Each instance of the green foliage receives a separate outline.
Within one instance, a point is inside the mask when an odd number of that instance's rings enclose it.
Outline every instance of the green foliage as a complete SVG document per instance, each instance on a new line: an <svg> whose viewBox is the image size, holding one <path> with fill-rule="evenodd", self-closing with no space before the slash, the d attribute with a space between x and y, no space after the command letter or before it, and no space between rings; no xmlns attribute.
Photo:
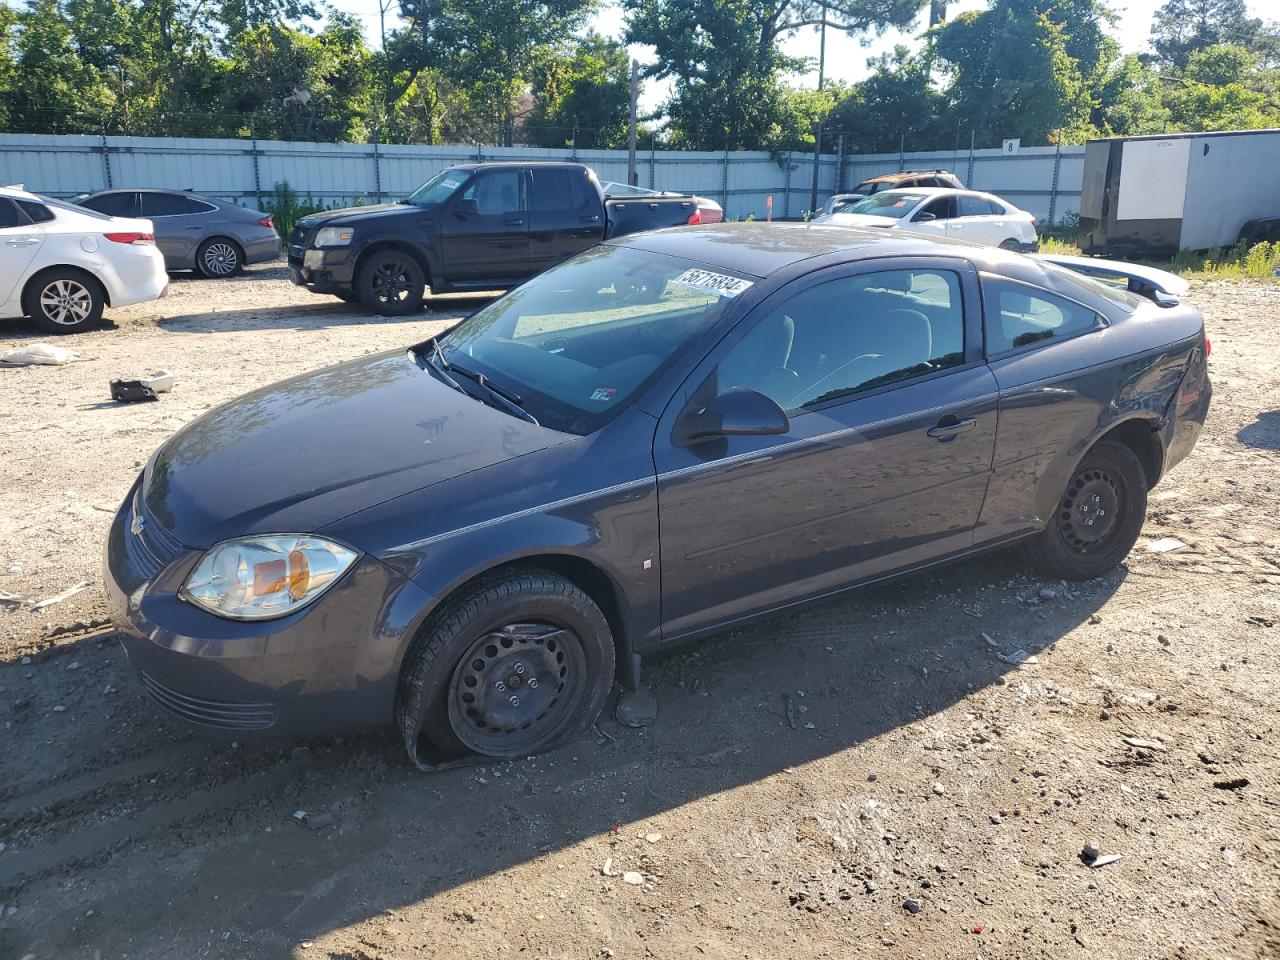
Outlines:
<svg viewBox="0 0 1280 960"><path fill-rule="evenodd" d="M1242 279L1246 278L1276 280L1275 271L1280 265L1280 243L1270 243L1265 241L1251 246L1241 242L1229 248L1215 248L1203 253L1188 251L1177 254L1169 268L1185 275L1199 276L1211 279Z"/></svg>
<svg viewBox="0 0 1280 960"><path fill-rule="evenodd" d="M1220 44L1250 46L1263 27L1260 20L1249 17L1245 0L1170 0L1154 14L1151 44L1158 59L1177 69L1184 69L1195 52Z"/></svg>
<svg viewBox="0 0 1280 960"><path fill-rule="evenodd" d="M298 221L306 216L347 204L327 205L308 194L305 198L299 196L286 180L274 183L271 193L260 202L262 212L271 214L278 233L283 238L287 238Z"/></svg>
<svg viewBox="0 0 1280 960"><path fill-rule="evenodd" d="M526 126L529 142L538 146L565 147L575 143L581 149L607 149L624 147L627 143L630 95L630 59L621 43L590 33L564 50L550 51L541 64L532 91L535 104Z"/></svg>

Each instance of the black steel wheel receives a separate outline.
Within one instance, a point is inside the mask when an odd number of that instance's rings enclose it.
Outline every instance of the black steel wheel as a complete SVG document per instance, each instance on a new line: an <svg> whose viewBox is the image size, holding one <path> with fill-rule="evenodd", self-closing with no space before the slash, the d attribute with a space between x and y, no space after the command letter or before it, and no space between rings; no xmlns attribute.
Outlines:
<svg viewBox="0 0 1280 960"><path fill-rule="evenodd" d="M452 677L449 704L449 720L452 731L465 748L486 755L523 754L542 737L544 730L557 726L578 699L587 680L587 662L581 639L569 628L552 623L513 623L482 635L460 659Z"/></svg>
<svg viewBox="0 0 1280 960"><path fill-rule="evenodd" d="M238 245L233 241L220 237L215 237L203 242L197 250L196 262L199 272L209 279L224 279L236 275L243 267L243 255Z"/></svg>
<svg viewBox="0 0 1280 960"><path fill-rule="evenodd" d="M1062 578L1074 580L1089 579L1104 574L1122 561L1136 541L1145 518L1148 484L1142 465L1132 450L1123 443L1101 443L1087 454L1070 479L1048 526L1026 545L1031 558Z"/></svg>
<svg viewBox="0 0 1280 960"><path fill-rule="evenodd" d="M1021 243L1017 240L1013 238L1008 238L999 244L1000 248L1008 251L1017 252L1021 250Z"/></svg>
<svg viewBox="0 0 1280 960"><path fill-rule="evenodd" d="M424 271L411 256L398 250L386 249L366 255L358 270L355 285L356 295L368 309L382 316L402 316L421 311L426 288Z"/></svg>
<svg viewBox="0 0 1280 960"><path fill-rule="evenodd" d="M42 329L49 333L62 334L78 333L92 328L100 322L105 304L105 294L97 280L80 270L68 267L57 267L38 275L28 284L23 299L23 310Z"/></svg>
<svg viewBox="0 0 1280 960"><path fill-rule="evenodd" d="M472 752L495 757L516 757L536 753L582 735L598 717L613 682L615 661L614 641L607 620L591 597L568 579L544 569L515 569L479 582L448 602L431 618L406 656L395 713L407 748L417 762L428 752L435 756Z"/></svg>

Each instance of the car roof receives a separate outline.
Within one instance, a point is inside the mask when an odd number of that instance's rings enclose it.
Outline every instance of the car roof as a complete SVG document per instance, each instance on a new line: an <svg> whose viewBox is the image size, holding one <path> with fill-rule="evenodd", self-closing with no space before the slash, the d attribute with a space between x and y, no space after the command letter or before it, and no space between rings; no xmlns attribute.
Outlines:
<svg viewBox="0 0 1280 960"><path fill-rule="evenodd" d="M864 179L859 183L878 183L889 182L901 179L920 176L935 176L941 174L951 176L955 176L950 171L939 169L934 170L916 171L902 171L895 173L879 175L874 177Z"/></svg>
<svg viewBox="0 0 1280 960"><path fill-rule="evenodd" d="M852 260L893 255L906 256L948 254L974 259L974 253L987 248L961 241L899 233L887 235L883 229L812 223L777 223L742 222L677 227L629 235L609 240L610 244L644 250L718 267L738 273L764 278L796 262L835 253L849 253Z"/></svg>
<svg viewBox="0 0 1280 960"><path fill-rule="evenodd" d="M28 200L39 201L39 197L26 189L15 186L0 186L0 195Z"/></svg>
<svg viewBox="0 0 1280 960"><path fill-rule="evenodd" d="M85 196L85 199L115 193L141 193L177 195L206 201L212 203L222 202L212 198L187 189L165 188L130 187L112 188L93 192Z"/></svg>

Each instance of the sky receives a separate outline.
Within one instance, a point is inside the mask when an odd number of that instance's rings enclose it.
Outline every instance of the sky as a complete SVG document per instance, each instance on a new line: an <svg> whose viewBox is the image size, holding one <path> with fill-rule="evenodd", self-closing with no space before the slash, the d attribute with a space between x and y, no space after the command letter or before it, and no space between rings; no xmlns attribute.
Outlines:
<svg viewBox="0 0 1280 960"><path fill-rule="evenodd" d="M867 59L891 51L897 43L917 47L919 34L927 24L927 7L916 28L907 32L891 30L865 44L858 39L829 29L827 34L826 77L851 83L867 76ZM1112 0L1111 5L1120 18L1115 33L1125 54L1145 49L1155 11L1164 4L1164 0ZM792 34L782 45L785 53L792 56L814 58L814 67L810 72L793 76L790 80L797 85L816 87L819 40L817 28ZM371 44L378 45L378 0L330 0L336 8L358 15L363 22ZM594 29L606 36L621 38L624 17L619 6L607 2L593 20ZM655 110L669 94L669 84L650 81L641 91L641 110ZM953 0L948 6L948 17L969 10L981 10L987 6L985 0ZM1267 18L1263 8L1272 5L1276 0L1247 0L1251 15ZM652 52L643 47L634 47L631 53L643 63L652 58Z"/></svg>

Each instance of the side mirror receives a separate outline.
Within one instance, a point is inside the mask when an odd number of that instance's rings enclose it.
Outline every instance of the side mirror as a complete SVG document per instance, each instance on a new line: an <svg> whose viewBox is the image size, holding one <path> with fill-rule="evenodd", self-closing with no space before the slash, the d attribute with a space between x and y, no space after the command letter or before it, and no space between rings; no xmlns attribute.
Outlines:
<svg viewBox="0 0 1280 960"><path fill-rule="evenodd" d="M917 214L912 218L914 222L929 222L934 221L937 219L936 215L930 212L924 211Z"/></svg>
<svg viewBox="0 0 1280 960"><path fill-rule="evenodd" d="M767 396L748 388L735 386L720 393L704 406L688 409L681 419L680 431L686 441L696 441L723 436L773 435L787 433L790 421L780 406Z"/></svg>
<svg viewBox="0 0 1280 960"><path fill-rule="evenodd" d="M461 219L478 215L478 204L476 198L463 198L458 200L454 206L454 214Z"/></svg>

